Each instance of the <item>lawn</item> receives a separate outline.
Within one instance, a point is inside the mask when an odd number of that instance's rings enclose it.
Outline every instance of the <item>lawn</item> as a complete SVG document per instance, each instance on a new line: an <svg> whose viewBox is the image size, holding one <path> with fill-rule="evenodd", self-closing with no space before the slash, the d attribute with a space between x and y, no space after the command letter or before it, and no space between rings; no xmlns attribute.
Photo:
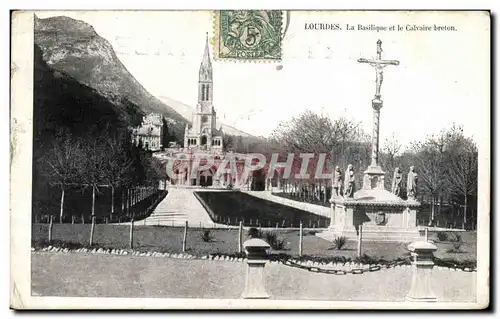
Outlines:
<svg viewBox="0 0 500 319"><path fill-rule="evenodd" d="M198 256L217 253L230 254L238 252L238 229L211 229L189 228L187 236L187 252ZM134 248L145 251L182 252L182 241L184 229L179 227L151 226L136 226L134 230ZM354 258L357 254L357 243L350 240L342 250L332 248L334 244L314 235L314 230L305 230L303 238L303 255L318 257L327 257L342 256ZM442 259L476 260L476 232L461 232L460 252L449 252L457 243L447 241L439 242L435 233L429 232L429 238L435 240L438 248L435 256ZM115 225L97 224L95 230L94 243L105 248L129 248L129 233L130 227L126 225ZM54 224L52 235L53 240L84 244L88 244L90 231L90 224ZM408 254L406 243L387 243L363 242L363 253L374 258L392 260ZM285 248L272 253L285 253L295 256L299 255L299 230L278 229L278 238L284 241ZM32 228L32 241L40 242L48 239L48 224L35 224ZM204 231L209 231L210 241L205 241L201 238ZM243 240L249 239L245 230L243 236Z"/></svg>
<svg viewBox="0 0 500 319"><path fill-rule="evenodd" d="M207 211L214 222L222 223L232 225L238 225L241 220L245 226L250 226L275 227L276 223L280 227L299 227L302 220L304 227L324 227L329 225L329 218L321 216L302 210L262 199L240 192L235 191L213 192L203 192L194 192L202 205L208 208Z"/></svg>

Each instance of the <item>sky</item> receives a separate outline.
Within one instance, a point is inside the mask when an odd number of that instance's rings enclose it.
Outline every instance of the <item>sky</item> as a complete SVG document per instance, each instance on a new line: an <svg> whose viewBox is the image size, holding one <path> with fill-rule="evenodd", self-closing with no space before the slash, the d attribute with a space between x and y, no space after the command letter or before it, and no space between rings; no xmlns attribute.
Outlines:
<svg viewBox="0 0 500 319"><path fill-rule="evenodd" d="M293 11L290 15L290 24L283 40L283 57L280 63L263 63L219 61L213 62L214 89L214 104L219 118L226 123L251 134L267 136L283 121L289 120L307 110L323 113L333 119L343 116L358 122L370 135L372 130L372 114L371 103L375 90L375 71L369 65L357 63L359 57L372 58L376 56L376 40L381 39L384 59L400 60L400 65L385 67L382 89L383 107L381 111L380 130L381 145L394 134L402 144L407 144L455 124L463 125L466 134L478 140L489 138L481 128L489 119L490 75L489 18L482 13L452 12L445 13L425 12L377 12ZM109 41L122 62L136 79L154 96L167 96L192 106L196 106L198 72L205 44L206 31L212 39L214 32L212 12L206 11L87 11L77 12L37 12L39 18L64 15L90 23L99 35ZM457 31L346 31L346 24L387 26L394 25L443 25L454 26ZM339 23L343 31L305 30L305 23Z"/></svg>

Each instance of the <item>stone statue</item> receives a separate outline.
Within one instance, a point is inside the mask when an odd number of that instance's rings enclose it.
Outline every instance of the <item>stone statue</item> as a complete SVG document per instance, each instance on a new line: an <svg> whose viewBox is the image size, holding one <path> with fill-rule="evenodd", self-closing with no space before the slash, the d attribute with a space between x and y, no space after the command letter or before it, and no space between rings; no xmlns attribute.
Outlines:
<svg viewBox="0 0 500 319"><path fill-rule="evenodd" d="M417 174L414 167L415 166L411 166L408 174L407 181L407 195L409 199L414 199L416 198L417 190Z"/></svg>
<svg viewBox="0 0 500 319"><path fill-rule="evenodd" d="M401 190L402 174L399 168L397 167L395 170L393 177L391 190L393 194L394 194L399 197L401 196Z"/></svg>
<svg viewBox="0 0 500 319"><path fill-rule="evenodd" d="M338 165L337 165L333 174L332 184L333 192L333 196L337 197L342 196L343 187L342 182L343 184L343 178L341 170Z"/></svg>
<svg viewBox="0 0 500 319"><path fill-rule="evenodd" d="M354 193L355 189L355 178L352 164L349 164L345 175L345 188L344 197L349 198L353 198Z"/></svg>

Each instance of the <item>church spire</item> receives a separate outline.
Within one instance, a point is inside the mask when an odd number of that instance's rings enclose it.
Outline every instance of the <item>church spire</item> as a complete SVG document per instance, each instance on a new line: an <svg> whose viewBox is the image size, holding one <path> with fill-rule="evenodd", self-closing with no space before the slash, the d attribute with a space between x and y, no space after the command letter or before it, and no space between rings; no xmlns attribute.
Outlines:
<svg viewBox="0 0 500 319"><path fill-rule="evenodd" d="M199 76L199 81L202 82L212 82L212 68L209 50L209 46L208 31L206 34L206 39L205 48L202 60L200 67Z"/></svg>
<svg viewBox="0 0 500 319"><path fill-rule="evenodd" d="M210 58L208 33L207 31L206 38L205 48L199 71L198 92L198 100L200 104L207 106L211 105L213 92L212 66Z"/></svg>

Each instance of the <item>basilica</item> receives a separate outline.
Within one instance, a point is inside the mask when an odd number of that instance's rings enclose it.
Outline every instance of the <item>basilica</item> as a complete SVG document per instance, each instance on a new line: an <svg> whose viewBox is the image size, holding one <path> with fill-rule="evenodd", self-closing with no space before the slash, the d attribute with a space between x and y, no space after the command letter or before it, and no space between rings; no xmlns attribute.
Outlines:
<svg viewBox="0 0 500 319"><path fill-rule="evenodd" d="M210 58L208 37L207 36L205 48L199 71L198 90L198 101L195 112L193 114L191 128L187 123L185 130L184 143L184 147L190 149L210 150L217 151L222 151L223 147L223 134L221 129L217 129L216 124L216 112L213 105L213 73L212 64Z"/></svg>

